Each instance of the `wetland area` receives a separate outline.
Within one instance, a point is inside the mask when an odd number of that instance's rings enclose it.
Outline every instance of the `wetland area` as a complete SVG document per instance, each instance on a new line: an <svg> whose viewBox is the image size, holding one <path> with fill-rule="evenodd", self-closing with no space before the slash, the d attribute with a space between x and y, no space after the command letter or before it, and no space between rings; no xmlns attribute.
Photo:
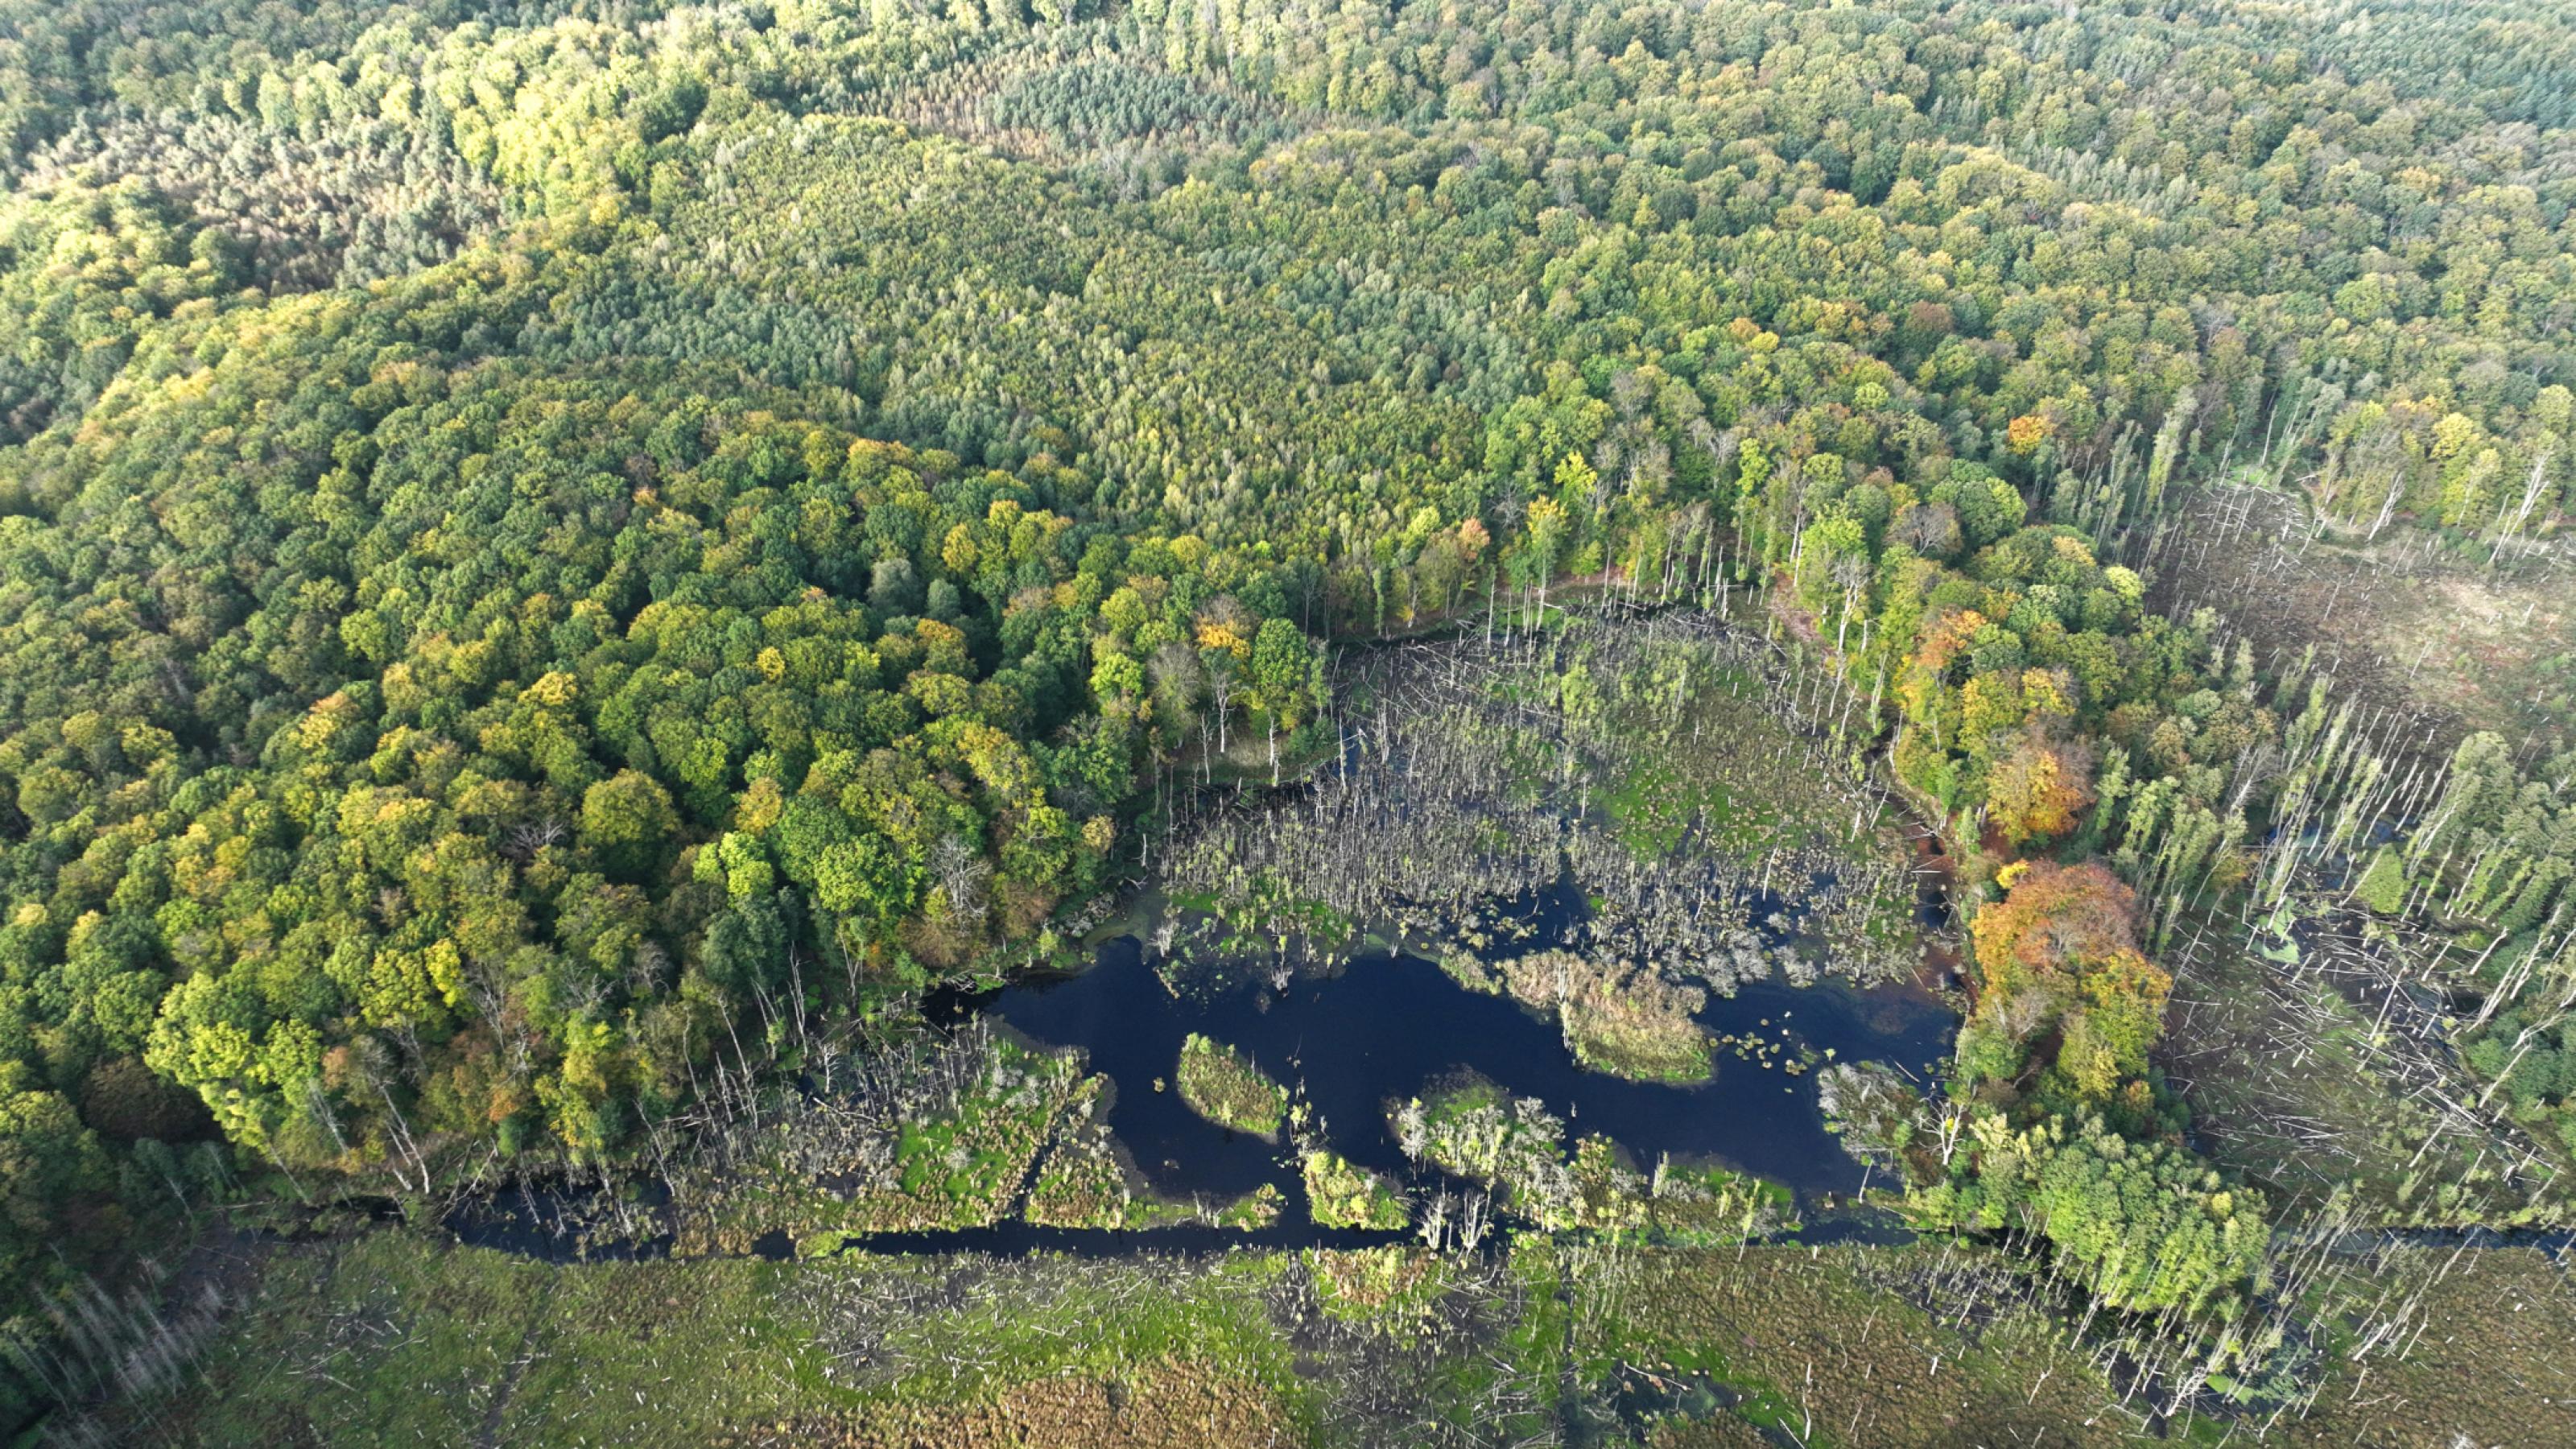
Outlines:
<svg viewBox="0 0 2576 1449"><path fill-rule="evenodd" d="M2299 1442L2373 1441L2403 1410L2349 1395L2355 1366L2436 1393L2451 1349L2391 1361L2372 1346L2478 1294L2529 1307L2480 1350L2528 1366L2489 1412L2545 1432L2576 1394L2554 1346L2576 1330L2553 1280L2564 1239L2405 1234L2345 1205L2318 1236L2278 1244L2289 1286L2266 1305L2275 1377L2243 1385L2175 1355L2193 1341L2142 1315L2107 1314L1996 1235L1924 1227L1905 1178L1939 1142L1938 1102L1962 1024L1952 860L1839 746L1843 692L1801 673L1795 652L1718 612L1587 620L1552 637L1394 644L1343 664L1344 737L1280 791L1176 778L1151 878L1006 975L941 983L870 1031L808 1039L781 1023L762 1062L713 1083L707 1115L656 1140L648 1171L533 1176L419 1203L313 1214L200 1259L203 1301L258 1305L205 1361L214 1434L326 1415L340 1436L436 1438L416 1393L333 1392L319 1411L278 1396L259 1354L316 1383L430 1382L498 1444L614 1430L619 1442L759 1445L1429 1443L1948 1443L1959 1424L2042 1443L2217 1442L2252 1424Z"/></svg>
<svg viewBox="0 0 2576 1449"><path fill-rule="evenodd" d="M1823 1071L1862 1065L1928 1089L1957 1030L1945 875L1883 796L1831 759L1837 691L1795 686L1785 651L1715 615L1686 614L1633 623L1595 621L1562 638L1393 645L1345 667L1353 709L1342 747L1289 790L1247 803L1217 790L1155 844L1161 878L1122 917L1007 980L931 991L901 1037L810 1054L792 1092L739 1108L672 1152L650 1184L506 1189L444 1215L464 1242L562 1259L594 1253L812 1255L848 1249L1118 1252L1190 1246L1349 1247L1406 1240L1476 1242L1505 1221L1552 1230L1633 1230L1665 1242L1793 1231L1886 1237L1893 1225L1851 1211L1876 1168L1844 1148L1819 1097Z"/></svg>
<svg viewBox="0 0 2576 1449"><path fill-rule="evenodd" d="M1911 980L1859 988L1834 979L1800 988L1772 978L1738 982L1730 996L1707 995L1688 1019L1709 1044L1711 1068L1696 1081L1632 1080L1582 1064L1553 1014L1503 995L1472 990L1423 954L1376 950L1256 977L1155 960L1146 942L1122 934L1098 943L1086 969L1034 974L1001 988L934 996L924 1015L951 1034L991 1027L1032 1054L1072 1060L1103 1082L1091 1121L1107 1133L1137 1196L1172 1203L1222 1203L1267 1190L1296 1200L1302 1156L1323 1151L1384 1180L1432 1190L1473 1185L1404 1148L1395 1122L1405 1103L1483 1085L1538 1104L1571 1134L1608 1138L1642 1178L1660 1162L1720 1170L1776 1185L1821 1238L1885 1237L1897 1227L1850 1211L1871 1174L1827 1124L1813 1069L1834 1062L1882 1062L1910 1080L1930 1081L1948 1051L1958 1020L1945 1000ZM1186 1217L1129 1230L1032 1222L1024 1211L999 1221L853 1234L847 1243L875 1252L1066 1251L1094 1254L1189 1247L1352 1247L1401 1240L1410 1224L1371 1228L1323 1221L1304 1203L1270 1220L1228 1229ZM445 1219L461 1242L556 1260L670 1251L666 1193L644 1194L652 1230L606 1234L596 1191L514 1188L458 1204ZM1177 1086L1178 1067L1192 1038L1223 1044L1255 1074L1277 1082L1296 1109L1295 1141L1210 1120ZM794 1247L783 1230L753 1238L749 1252L786 1257ZM1560 899L1538 917L1563 919L1581 904Z"/></svg>
<svg viewBox="0 0 2576 1449"><path fill-rule="evenodd" d="M1517 1095L1536 1098L1578 1131L1605 1134L1647 1165L1660 1156L1712 1159L1811 1195L1855 1192L1864 1170L1826 1129L1812 1077L1786 1072L1777 1059L1884 1060L1927 1079L1948 1050L1956 1019L1935 997L1909 986L1795 988L1775 981L1746 982L1733 997L1712 997L1693 1018L1715 1036L1774 1044L1771 1057L1724 1051L1709 1079L1693 1084L1629 1081L1576 1063L1556 1022L1513 1000L1467 991L1430 961L1407 953L1358 957L1329 977L1292 979L1284 990L1253 982L1193 997L1173 994L1131 938L1103 946L1096 966L1076 976L1026 981L955 1008L983 1011L1038 1042L1083 1048L1092 1068L1121 1084L1107 1119L1157 1189L1170 1193L1240 1194L1275 1178L1277 1149L1267 1141L1208 1123L1173 1094L1146 1085L1169 1073L1184 1034L1195 1031L1230 1044L1296 1087L1329 1147L1357 1164L1395 1174L1410 1166L1386 1126L1392 1107L1466 1071Z"/></svg>

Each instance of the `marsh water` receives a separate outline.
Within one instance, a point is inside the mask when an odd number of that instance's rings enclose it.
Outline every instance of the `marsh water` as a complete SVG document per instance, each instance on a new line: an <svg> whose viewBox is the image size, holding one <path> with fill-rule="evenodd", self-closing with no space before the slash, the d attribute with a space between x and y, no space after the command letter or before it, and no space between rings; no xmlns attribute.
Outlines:
<svg viewBox="0 0 2576 1449"><path fill-rule="evenodd" d="M1090 1071L1111 1078L1105 1121L1157 1196L1220 1202L1273 1183L1290 1203L1280 1220L1252 1232L1193 1224L1134 1230L1048 1228L1012 1219L983 1228L869 1235L874 1251L1126 1251L1359 1245L1401 1235L1321 1227L1307 1219L1294 1156L1281 1145L1201 1118L1172 1087L1185 1038L1196 1032L1234 1049L1295 1094L1312 1115L1308 1131L1350 1161L1400 1180L1439 1176L1405 1159L1388 1120L1395 1107L1471 1075L1541 1103L1575 1135L1607 1135L1645 1172L1661 1158L1720 1164L1792 1188L1810 1222L1804 1240L1878 1235L1869 1218L1815 1221L1817 1210L1864 1187L1867 1173L1825 1126L1815 1071L1830 1062L1880 1062L1927 1083L1950 1052L1958 1020L1942 997L1914 979L1859 989L1828 975L1803 987L1782 979L1777 965L1799 955L1821 964L1802 901L1765 891L1753 917L1775 973L1708 998L1694 1017L1722 1043L1708 1079L1680 1084L1629 1080L1580 1065L1551 1014L1465 987L1429 959L1401 950L1362 951L1319 969L1311 959L1293 970L1157 960L1134 934L1098 940L1085 970L1028 976L993 991L939 993L924 1004L932 1023L953 1029L982 1016L1042 1047L1080 1050ZM596 1189L557 1192L521 1185L457 1205L445 1223L464 1242L537 1257L654 1256L669 1250L667 1231L608 1241L567 1227ZM1509 905L1525 939L1502 954L1571 943L1590 909L1569 881ZM1918 927L1936 927L1947 911L1942 874L1919 874ZM1923 977L1938 978L1947 954L1927 930ZM788 1256L784 1234L756 1243L757 1256ZM1768 1052L1732 1049L1758 1040Z"/></svg>
<svg viewBox="0 0 2576 1449"><path fill-rule="evenodd" d="M1227 1130L1198 1117L1169 1086L1185 1036L1196 1031L1235 1048L1310 1104L1331 1147L1358 1164L1400 1175L1409 1167L1387 1127L1388 1108L1465 1072L1485 1077L1517 1096L1538 1098L1574 1132L1607 1134L1649 1169L1658 1156L1713 1158L1815 1196L1859 1188L1864 1172L1824 1127L1812 1076L1722 1051L1712 1078L1690 1086L1630 1081L1579 1066L1555 1022L1508 999L1466 990L1431 962L1406 954L1363 955L1331 974L1205 993L1172 991L1132 937L1101 946L1095 965L1077 976L1029 980L952 1006L954 1012L985 1012L1036 1042L1081 1048L1118 1089L1107 1120L1154 1188L1169 1195L1234 1196L1269 1180L1287 1186L1279 1148L1260 1138ZM1947 1054L1953 1019L1935 996L1909 986L1857 991L1833 983L1801 988L1771 980L1746 984L1732 997L1712 997L1697 1016L1713 1032L1781 1044L1771 1059L1884 1060L1922 1078Z"/></svg>
<svg viewBox="0 0 2576 1449"><path fill-rule="evenodd" d="M1185 1039L1198 1032L1234 1050L1294 1093L1306 1115L1299 1134L1370 1170L1428 1188L1439 1175L1406 1160L1388 1123L1392 1110L1468 1074L1541 1104L1574 1136L1607 1136L1645 1173L1665 1158L1722 1165L1794 1189L1808 1220L1868 1180L1822 1119L1815 1070L1830 1062L1879 1062L1926 1083L1949 1054L1957 1020L1942 996L1911 979L1859 990L1833 976L1836 950L1860 948L1849 969L1947 983L1957 961L1945 945L1947 870L1928 831L1917 835L1910 871L1919 957L1891 962L1858 941L1836 946L1818 912L1841 887L1842 855L1805 849L1795 832L1772 839L1755 884L1751 864L1697 883L1701 903L1733 932L1703 932L1716 985L1694 1015L1722 1044L1708 1079L1682 1084L1629 1080L1582 1066L1553 1016L1461 984L1432 960L1384 941L1469 942L1488 961L1548 947L1609 964L1639 947L1562 852L1555 881L1467 906L1445 886L1423 902L1362 890L1333 905L1337 927L1382 930L1378 948L1267 935L1165 897L1225 899L1224 890L1167 863L1156 889L1130 902L1129 933L1094 941L1084 970L1024 977L995 990L936 992L923 1006L932 1025L988 1021L1045 1048L1079 1051L1088 1071L1110 1078L1103 1121L1154 1196L1213 1207L1269 1184L1286 1198L1280 1221L1250 1233L1196 1226L1096 1231L1034 1227L1013 1217L990 1228L870 1236L870 1246L902 1250L1137 1247L1334 1242L1349 1236L1310 1224L1292 1151L1200 1118L1173 1088ZM1312 793L1370 771L1400 808L1507 819L1543 833L1504 798L1520 784L1488 780L1462 796L1409 773L1457 742L1403 732L1383 707L1346 733L1341 773L1297 788ZM468 1240L542 1253L548 1212L540 1195L515 1187L449 1218ZM1588 785L1556 825L1610 829ZM1771 769L1823 767L1785 745L1763 756ZM1861 861L1860 889L1909 889ZM1771 962L1767 976L1744 979L1747 944ZM1742 843L1710 837L1699 844L1731 859ZM1840 804L1813 831L1822 840L1839 830ZM1902 821L1903 802L1881 794L1868 817L1891 807ZM1178 956L1168 959L1138 936L1173 942ZM1334 872L1305 872L1332 896ZM1241 952L1251 931L1253 959L1201 959ZM1384 813L1343 812L1364 825Z"/></svg>
<svg viewBox="0 0 2576 1449"><path fill-rule="evenodd" d="M1576 1134L1607 1134L1649 1171L1659 1156L1717 1161L1791 1187L1810 1209L1863 1186L1864 1172L1823 1123L1813 1071L1795 1073L1727 1049L1709 1080L1681 1085L1630 1081L1579 1066L1553 1020L1506 998L1467 990L1427 959L1396 951L1355 956L1329 973L1176 991L1134 936L1100 943L1091 966L1077 974L1029 978L996 991L938 998L933 1014L953 1026L981 1014L1041 1045L1078 1049L1116 1084L1106 1119L1154 1191L1173 1198L1232 1198L1269 1181L1296 1200L1296 1170L1281 1145L1201 1119L1171 1087L1184 1039L1196 1031L1235 1048L1309 1104L1329 1145L1354 1162L1402 1178L1413 1173L1387 1124L1390 1108L1469 1072L1543 1104ZM1769 1061L1883 1061L1925 1080L1947 1054L1956 1020L1936 995L1910 983L1859 990L1833 981L1799 988L1775 979L1745 983L1733 997L1711 997L1697 1017L1712 1033L1775 1043ZM866 1240L877 1251L1175 1250L1240 1246L1350 1246L1390 1235L1319 1228L1293 1205L1276 1225L1248 1233L1201 1226L1129 1231L1054 1229L1013 1222L960 1231L880 1235ZM464 1241L540 1257L601 1255L603 1244L574 1249L551 1222L560 1212L544 1193L517 1188L458 1210L448 1224ZM645 1240L606 1251L651 1254L663 1245ZM784 1236L754 1251L784 1257Z"/></svg>

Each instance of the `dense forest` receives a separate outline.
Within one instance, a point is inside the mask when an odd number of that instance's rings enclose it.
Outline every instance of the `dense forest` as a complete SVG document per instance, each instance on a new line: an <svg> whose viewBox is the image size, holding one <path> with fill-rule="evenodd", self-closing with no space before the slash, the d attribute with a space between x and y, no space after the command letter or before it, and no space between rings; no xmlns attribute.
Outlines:
<svg viewBox="0 0 2576 1449"><path fill-rule="evenodd" d="M2440 1030L2450 1089L2517 1145L2379 1203L2374 1222L2566 1224L2576 1123L2576 751L2566 674L2536 675L2510 727L2392 707L2336 649L2279 647L2260 599L2192 589L2212 495L2262 493L2324 547L2405 549L2468 580L2559 579L2576 479L2576 27L2562 7L2486 1L1704 4L1675 0L1016 0L279 5L11 4L0 10L0 1219L14 1423L72 1396L41 1345L80 1329L65 1297L225 1203L439 1198L467 1179L639 1167L680 1127L914 1014L924 991L1060 961L1187 822L1193 792L1282 790L1353 737L1336 656L1428 632L1561 634L1579 609L1738 609L1796 653L1812 771L1882 787L1939 842L1970 957L1963 1027L1944 1081L1840 1080L1848 1134L1900 1181L1914 1225L2010 1242L2105 1306L2240 1355L2289 1311L2276 1231L2293 1179L2214 1159L2165 1063L2176 976L2218 936L2295 961L2328 921L2466 1003Z"/></svg>

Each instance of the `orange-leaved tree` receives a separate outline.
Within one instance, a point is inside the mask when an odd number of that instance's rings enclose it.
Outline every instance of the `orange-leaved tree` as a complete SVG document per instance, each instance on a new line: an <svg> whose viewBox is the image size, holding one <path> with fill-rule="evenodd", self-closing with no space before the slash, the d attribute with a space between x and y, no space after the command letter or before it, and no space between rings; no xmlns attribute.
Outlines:
<svg viewBox="0 0 2576 1449"><path fill-rule="evenodd" d="M2079 741L2052 737L2049 731L2026 727L1988 774L1987 819L2004 840L2016 848L2064 835L2076 826L2079 812L2093 802L2090 751Z"/></svg>
<svg viewBox="0 0 2576 1449"><path fill-rule="evenodd" d="M2145 959L2136 942L2134 893L2099 861L2072 866L2030 861L2006 869L2006 899L1981 906L1971 928L1980 980L1978 1003L1961 1051L1963 1067L1990 1077L2018 1073L2030 1043L2053 1032L2058 1040L2053 1065L2079 1097L2098 1102L2144 1074L2172 984L2170 976Z"/></svg>

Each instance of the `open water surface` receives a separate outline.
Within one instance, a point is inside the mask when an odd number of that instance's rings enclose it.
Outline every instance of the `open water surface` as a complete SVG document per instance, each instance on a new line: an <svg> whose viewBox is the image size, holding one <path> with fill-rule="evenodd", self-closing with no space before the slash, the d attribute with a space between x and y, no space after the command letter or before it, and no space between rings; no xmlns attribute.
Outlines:
<svg viewBox="0 0 2576 1449"><path fill-rule="evenodd" d="M933 997L930 1017L953 1027L981 1015L1046 1047L1076 1048L1115 1084L1105 1120L1155 1191L1175 1199L1227 1200L1271 1182L1287 1196L1281 1221L1252 1233L1194 1225L1130 1231L1043 1228L1016 1221L971 1230L877 1235L864 1240L872 1250L1107 1253L1261 1247L1348 1247L1401 1235L1321 1228L1306 1219L1298 1173L1285 1147L1199 1118L1172 1087L1184 1039L1195 1031L1234 1048L1306 1103L1328 1144L1351 1161L1405 1181L1427 1172L1404 1158L1387 1119L1396 1107L1469 1073L1541 1102L1576 1134L1608 1135L1646 1171L1661 1157L1716 1161L1793 1188L1812 1217L1826 1198L1852 1195L1866 1176L1822 1120L1814 1071L1830 1060L1885 1062L1924 1083L1948 1055L1957 1021L1938 996L1910 982L1859 990L1830 979L1802 988L1774 978L1741 983L1733 997L1711 995L1697 1017L1712 1033L1772 1043L1767 1062L1721 1048L1711 1078L1687 1085L1631 1081L1581 1067L1552 1016L1462 986L1429 960L1397 951L1355 956L1332 970L1216 989L1173 990L1132 935L1102 942L1079 974L1034 976L990 992ZM651 1256L669 1250L667 1233L606 1244L566 1231L574 1200L596 1190L560 1193L520 1185L456 1208L446 1222L462 1241L536 1257ZM1542 936L1516 949L1563 939L1585 908L1563 888L1523 903ZM1758 915L1767 947L1783 955L1800 947L1801 909L1776 897ZM1871 1234L1871 1223L1837 1220L1811 1225L1804 1239ZM752 1251L784 1258L789 1245L777 1234ZM1811 1069L1793 1074L1780 1065L1806 1056Z"/></svg>
<svg viewBox="0 0 2576 1449"><path fill-rule="evenodd" d="M1466 1071L1481 1075L1519 1097L1537 1097L1576 1133L1605 1133L1650 1169L1658 1155L1716 1159L1815 1196L1861 1187L1863 1170L1824 1127L1812 1071L1797 1074L1722 1050L1712 1079L1687 1085L1634 1082L1581 1067L1553 1021L1506 998L1468 991L1427 960L1397 953L1358 957L1330 977L1295 977L1280 991L1252 985L1203 997L1170 991L1132 938L1104 944L1091 968L1075 976L1033 979L952 1004L956 1013L983 1012L1041 1044L1080 1047L1118 1086L1107 1120L1155 1188L1170 1195L1233 1196L1270 1180L1289 1187L1278 1146L1202 1120L1169 1088L1185 1036L1198 1031L1243 1053L1274 1079L1296 1088L1321 1119L1329 1145L1354 1162L1400 1176L1409 1168L1386 1122L1390 1108ZM1797 1059L1801 1047L1845 1061L1884 1060L1924 1080L1948 1052L1955 1020L1937 998L1914 987L1794 986L1763 980L1710 1000L1698 1017L1711 1031L1779 1043L1773 1062Z"/></svg>

